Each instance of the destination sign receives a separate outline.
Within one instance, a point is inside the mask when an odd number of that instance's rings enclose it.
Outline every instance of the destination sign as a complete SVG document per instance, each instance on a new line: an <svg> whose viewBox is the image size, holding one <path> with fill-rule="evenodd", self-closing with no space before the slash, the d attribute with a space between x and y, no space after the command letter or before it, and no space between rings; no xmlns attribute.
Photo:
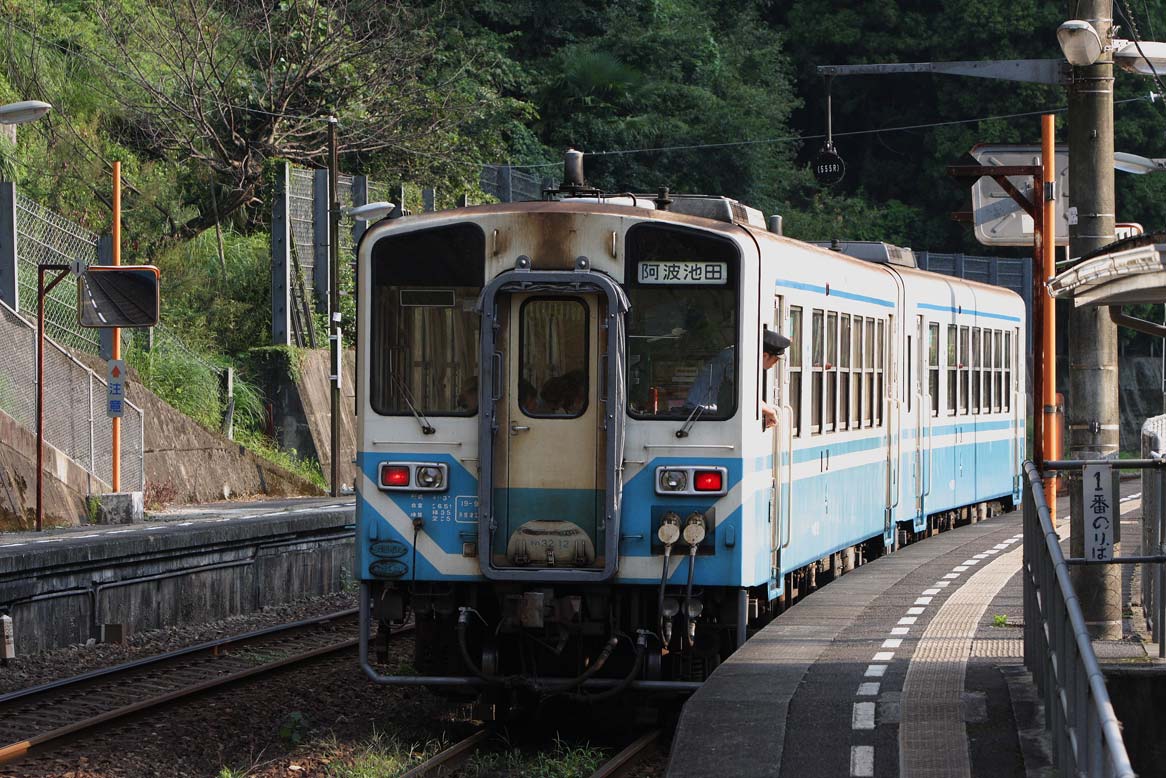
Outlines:
<svg viewBox="0 0 1166 778"><path fill-rule="evenodd" d="M683 261L643 261L638 264L638 282L642 284L678 284L725 285L728 281L728 266L727 262L685 260Z"/></svg>

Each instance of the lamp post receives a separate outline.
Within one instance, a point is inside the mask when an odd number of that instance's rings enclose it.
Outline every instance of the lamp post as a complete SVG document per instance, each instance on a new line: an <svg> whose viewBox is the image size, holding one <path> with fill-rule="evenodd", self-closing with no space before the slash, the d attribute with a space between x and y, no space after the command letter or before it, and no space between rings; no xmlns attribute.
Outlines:
<svg viewBox="0 0 1166 778"><path fill-rule="evenodd" d="M38 300L36 366L36 393L37 471L36 494L36 531L43 530L43 475L44 469L43 458L44 452L43 429L43 357L44 335L44 297L63 276L59 275L46 289L44 281L45 269L60 269L59 267L40 265L38 269ZM15 143L15 125L34 121L44 116L51 108L50 104L40 101L21 101L0 106L0 125L13 125L11 139Z"/></svg>

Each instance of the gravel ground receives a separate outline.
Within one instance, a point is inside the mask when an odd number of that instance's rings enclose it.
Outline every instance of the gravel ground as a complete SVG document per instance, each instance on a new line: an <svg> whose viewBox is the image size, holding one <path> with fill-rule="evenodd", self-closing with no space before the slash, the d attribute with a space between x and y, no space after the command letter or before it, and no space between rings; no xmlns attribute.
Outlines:
<svg viewBox="0 0 1166 778"><path fill-rule="evenodd" d="M466 736L476 724L469 720L468 706L452 704L423 689L375 686L362 674L354 650L236 686L203 695L173 707L151 711L124 723L117 723L42 755L0 768L0 776L16 778L392 778L435 751ZM0 693L214 639L354 607L355 597L349 593L302 601L210 624L158 630L134 636L126 645L83 645L21 658L0 671ZM412 637L402 636L391 647L388 672L412 672ZM668 760L662 749L655 759L648 759L635 771L636 778L660 778ZM591 732L606 730L605 725L569 717Z"/></svg>
<svg viewBox="0 0 1166 778"><path fill-rule="evenodd" d="M359 670L355 650L185 701L179 705L148 712L124 724L114 724L44 755L0 768L0 775L22 778L196 778L224 776L256 778L334 776L347 764L362 755L377 732L404 746L405 751L435 750L439 741L451 742L467 735L472 725L458 717L458 709L422 689L376 687ZM412 640L402 637L391 650L390 667L402 670L412 659Z"/></svg>
<svg viewBox="0 0 1166 778"><path fill-rule="evenodd" d="M110 644L79 644L48 652L17 657L8 666L0 667L0 694L170 651L204 642L356 607L356 593L340 592L328 596L297 601L207 624L169 627L133 635L124 645Z"/></svg>

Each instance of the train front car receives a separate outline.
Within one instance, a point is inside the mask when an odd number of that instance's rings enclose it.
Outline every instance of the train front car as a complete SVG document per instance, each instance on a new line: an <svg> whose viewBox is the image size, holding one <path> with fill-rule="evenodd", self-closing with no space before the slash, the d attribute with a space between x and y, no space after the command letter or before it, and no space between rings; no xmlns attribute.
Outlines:
<svg viewBox="0 0 1166 778"><path fill-rule="evenodd" d="M692 206L728 215L721 221L659 210L643 198L597 198L470 208L380 222L363 237L359 252L359 299L357 567L362 599L362 664L378 682L596 693L627 688L690 689L743 639L748 587L774 583L768 531L774 434L763 430L758 405L762 392L756 244L732 214L760 217L733 202L711 197ZM416 676L384 676L368 661L370 621L399 622L410 612L416 620Z"/></svg>

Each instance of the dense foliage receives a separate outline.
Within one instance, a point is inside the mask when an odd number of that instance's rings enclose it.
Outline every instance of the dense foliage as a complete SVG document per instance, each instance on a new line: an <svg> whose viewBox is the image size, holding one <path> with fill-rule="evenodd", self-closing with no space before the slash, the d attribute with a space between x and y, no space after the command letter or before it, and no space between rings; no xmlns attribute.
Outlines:
<svg viewBox="0 0 1166 778"><path fill-rule="evenodd" d="M566 146L586 149L588 176L605 190L721 192L786 218L787 233L804 238L881 239L925 249L987 253L949 214L966 207L968 196L943 170L978 142L1038 142L1040 111L1065 105L1059 88L939 76L909 75L838 78L833 85L833 126L849 174L833 189L818 188L806 169L825 132L825 89L814 69L820 64L1058 57L1054 32L1065 9L1035 0L870 0L372 0L0 0L0 102L36 98L54 103L54 113L21 131L16 148L0 139L0 177L16 180L25 193L99 232L108 230L110 160L122 160L125 180L125 251L131 260L150 259L163 267L166 320L203 350L235 359L266 342L267 254L271 172L276 159L323 165L327 114L339 115L343 169L387 182L404 180L436 187L445 202L476 187L481 164L509 162L552 178ZM1117 148L1153 157L1166 156L1166 107L1145 100L1152 83L1136 75L1118 75ZM1166 226L1166 176L1118 176L1118 216L1153 228ZM1165 0L1145 0L1136 7L1138 30L1147 40L1166 30Z"/></svg>

